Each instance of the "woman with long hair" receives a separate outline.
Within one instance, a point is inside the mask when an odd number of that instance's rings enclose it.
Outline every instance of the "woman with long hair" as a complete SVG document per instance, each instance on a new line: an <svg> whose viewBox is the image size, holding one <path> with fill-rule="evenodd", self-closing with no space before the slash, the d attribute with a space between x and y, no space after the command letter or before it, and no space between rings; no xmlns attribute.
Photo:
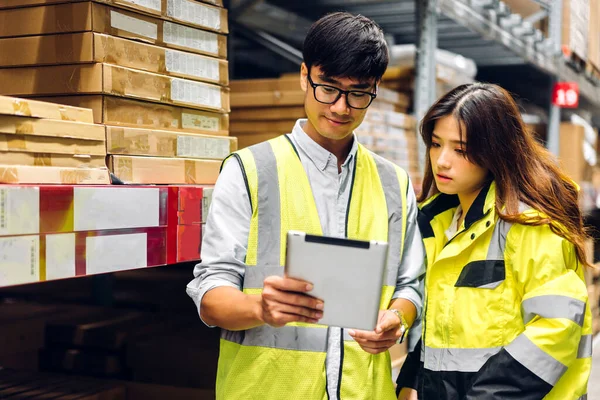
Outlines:
<svg viewBox="0 0 600 400"><path fill-rule="evenodd" d="M426 299L421 340L409 355L398 379L399 399L548 399L573 400L586 398L591 362L592 322L583 269L589 267L583 246L586 236L578 203L578 186L560 170L554 157L536 141L532 133L526 129L515 101L505 90L496 85L476 83L458 86L435 103L423 119L420 131L427 148L427 160L420 201L419 226L424 239L427 256Z"/></svg>

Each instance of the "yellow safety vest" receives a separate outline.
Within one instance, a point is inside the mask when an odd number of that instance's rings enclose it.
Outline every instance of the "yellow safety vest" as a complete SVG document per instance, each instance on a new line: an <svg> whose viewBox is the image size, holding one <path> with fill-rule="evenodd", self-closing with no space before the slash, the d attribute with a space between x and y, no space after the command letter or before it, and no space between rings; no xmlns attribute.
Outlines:
<svg viewBox="0 0 600 400"><path fill-rule="evenodd" d="M465 217L464 228L448 241L445 231L449 227L458 204L458 196L439 194L422 204L419 216L419 226L424 239L427 256L426 291L427 295L421 354L422 368L419 381L420 399L484 399L507 398L572 400L585 398L591 365L592 321L582 266L577 261L573 244L553 233L548 225L534 226L508 223L499 219L495 210L496 189L494 181L482 190ZM520 212L532 216L540 214L522 203ZM512 397L505 395L511 389Z"/></svg>
<svg viewBox="0 0 600 400"><path fill-rule="evenodd" d="M227 400L254 399L266 400L293 399L328 399L325 364L327 340L327 326L292 322L281 329L266 325L240 332L222 330L216 389L217 399ZM286 135L233 153L242 167L252 209L243 291L248 294L261 294L265 277L283 274L287 231L297 230L317 235L322 234L320 221L310 184L295 147ZM388 265L381 298L381 309L387 309L395 289L406 227L406 195L408 188L408 177L402 169L374 154L359 145L355 163L354 177L346 223L346 237L351 239L389 241ZM389 352L371 355L362 350L348 334L344 333L339 391L340 399L381 400L395 399Z"/></svg>

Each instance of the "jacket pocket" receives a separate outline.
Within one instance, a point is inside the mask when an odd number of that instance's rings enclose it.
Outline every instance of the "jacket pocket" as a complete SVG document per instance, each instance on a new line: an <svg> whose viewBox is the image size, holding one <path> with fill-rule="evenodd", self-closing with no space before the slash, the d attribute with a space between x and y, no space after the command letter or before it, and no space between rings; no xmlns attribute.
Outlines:
<svg viewBox="0 0 600 400"><path fill-rule="evenodd" d="M496 289L505 279L505 264L504 260L482 260L468 263L462 270L460 275L454 287L467 287L485 289Z"/></svg>

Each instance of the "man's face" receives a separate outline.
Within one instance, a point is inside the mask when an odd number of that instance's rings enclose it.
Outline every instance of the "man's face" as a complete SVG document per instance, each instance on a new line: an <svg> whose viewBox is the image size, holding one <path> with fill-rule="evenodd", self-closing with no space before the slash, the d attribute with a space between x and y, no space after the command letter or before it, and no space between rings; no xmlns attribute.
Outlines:
<svg viewBox="0 0 600 400"><path fill-rule="evenodd" d="M371 79L367 81L360 81L352 78L332 77L326 76L318 66L311 66L310 72L303 62L301 70L301 85L305 95L305 110L309 121L304 128L309 134L316 133L330 140L340 140L349 136L362 122L366 114L367 109L356 109L348 106L346 96L343 94L334 104L323 104L315 99L315 91L308 80L308 73L314 84L323 84L343 90L351 90L375 93L376 79ZM317 90L330 90L321 88Z"/></svg>

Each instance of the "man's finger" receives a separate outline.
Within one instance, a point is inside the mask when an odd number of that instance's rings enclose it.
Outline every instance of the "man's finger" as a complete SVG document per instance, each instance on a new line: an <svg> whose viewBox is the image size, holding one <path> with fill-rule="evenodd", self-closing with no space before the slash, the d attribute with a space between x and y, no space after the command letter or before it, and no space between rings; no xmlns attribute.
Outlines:
<svg viewBox="0 0 600 400"><path fill-rule="evenodd" d="M291 292L297 292L304 293L309 291L313 289L313 285L311 283L300 280L295 279L286 277L274 276L270 276L264 279L264 286L269 285L279 290Z"/></svg>
<svg viewBox="0 0 600 400"><path fill-rule="evenodd" d="M395 331L389 331L381 333L377 333L373 331L349 330L348 334L356 340L366 340L375 342L388 340L395 339Z"/></svg>
<svg viewBox="0 0 600 400"><path fill-rule="evenodd" d="M383 349L385 350L389 348L395 344L397 342L394 340L388 340L375 342L371 341L360 340L356 340L357 343L362 347L367 347L375 349Z"/></svg>
<svg viewBox="0 0 600 400"><path fill-rule="evenodd" d="M401 323L398 317L394 313L390 312L384 312L375 330L376 333L380 333L389 331L393 329L397 329L400 327Z"/></svg>
<svg viewBox="0 0 600 400"><path fill-rule="evenodd" d="M317 311L322 311L324 307L324 303L320 300L308 295L280 290L273 287L263 290L263 297L277 303L290 305L303 307Z"/></svg>

